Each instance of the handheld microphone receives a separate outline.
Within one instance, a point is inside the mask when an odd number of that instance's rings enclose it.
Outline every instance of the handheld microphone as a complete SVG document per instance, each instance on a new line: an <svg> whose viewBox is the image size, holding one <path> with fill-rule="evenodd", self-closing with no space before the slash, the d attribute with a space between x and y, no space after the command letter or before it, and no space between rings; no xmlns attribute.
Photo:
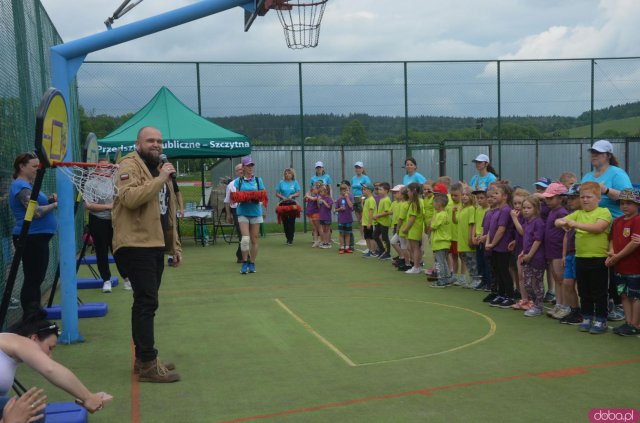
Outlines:
<svg viewBox="0 0 640 423"><path fill-rule="evenodd" d="M164 154L160 154L159 157L160 162L164 164L167 163L168 163L168 159L166 155ZM172 179L176 180L176 173L175 171L170 174Z"/></svg>

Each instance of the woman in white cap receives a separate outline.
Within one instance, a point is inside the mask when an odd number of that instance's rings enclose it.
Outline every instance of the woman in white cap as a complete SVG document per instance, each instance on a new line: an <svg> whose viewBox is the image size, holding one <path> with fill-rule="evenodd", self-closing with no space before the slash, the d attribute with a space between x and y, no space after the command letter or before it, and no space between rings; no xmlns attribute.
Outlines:
<svg viewBox="0 0 640 423"><path fill-rule="evenodd" d="M619 163L613 153L613 145L607 140L600 140L595 142L589 150L591 154L591 163L593 167L592 171L584 175L580 183L592 181L600 184L601 190L601 199L598 206L608 209L614 219L623 215L621 210L617 201L621 191L627 188L633 188L629 177L625 171L619 167ZM614 276L612 268L610 268L609 277L611 283L609 283L609 312L608 319L616 321L624 319L624 312L621 306L621 299L613 282Z"/></svg>
<svg viewBox="0 0 640 423"><path fill-rule="evenodd" d="M617 203L618 198L621 191L626 188L632 188L632 184L628 175L624 170L620 168L617 160L613 154L613 145L607 140L600 140L595 142L589 150L591 154L591 163L594 169L582 177L581 183L592 181L599 183L601 186L601 192L602 196L598 206L608 208L614 218L621 216L622 213Z"/></svg>
<svg viewBox="0 0 640 423"><path fill-rule="evenodd" d="M315 175L311 177L309 185L313 186L315 182L320 181L324 184L329 186L329 194L332 198L332 189L331 185L332 183L332 179L329 174L327 174L324 168L324 165L322 161L317 161L315 164Z"/></svg>
<svg viewBox="0 0 640 423"><path fill-rule="evenodd" d="M358 160L354 165L354 170L355 174L351 179L351 188L354 199L353 207L358 223L360 224L362 219L362 186L365 184L372 184L371 179L366 174L363 162ZM364 240L363 229L361 225L360 225L360 241L358 241L358 245L366 245L366 241Z"/></svg>
<svg viewBox="0 0 640 423"><path fill-rule="evenodd" d="M479 154L472 162L474 163L478 173L471 178L470 185L473 191L487 191L489 185L497 179L497 173L494 168L490 164L490 160L488 155L484 154Z"/></svg>

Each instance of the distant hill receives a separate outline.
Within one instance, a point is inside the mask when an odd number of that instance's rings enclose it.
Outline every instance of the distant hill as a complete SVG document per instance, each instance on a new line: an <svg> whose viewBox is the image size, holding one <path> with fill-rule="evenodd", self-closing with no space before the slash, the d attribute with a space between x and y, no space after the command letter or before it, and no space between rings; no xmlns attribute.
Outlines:
<svg viewBox="0 0 640 423"><path fill-rule="evenodd" d="M594 136L598 138L633 136L637 136L640 135L640 116L621 119L609 120L594 124ZM571 138L581 138L590 137L590 125L583 125L568 130L567 135Z"/></svg>

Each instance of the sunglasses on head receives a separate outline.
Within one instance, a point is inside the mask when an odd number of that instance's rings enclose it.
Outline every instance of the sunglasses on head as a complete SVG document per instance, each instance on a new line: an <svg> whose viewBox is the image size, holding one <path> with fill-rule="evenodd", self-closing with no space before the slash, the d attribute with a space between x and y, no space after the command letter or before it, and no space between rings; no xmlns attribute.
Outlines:
<svg viewBox="0 0 640 423"><path fill-rule="evenodd" d="M57 335L55 336L59 336L61 335L61 331L59 327L55 323L48 326L41 328L36 331L39 334L44 334L49 333Z"/></svg>

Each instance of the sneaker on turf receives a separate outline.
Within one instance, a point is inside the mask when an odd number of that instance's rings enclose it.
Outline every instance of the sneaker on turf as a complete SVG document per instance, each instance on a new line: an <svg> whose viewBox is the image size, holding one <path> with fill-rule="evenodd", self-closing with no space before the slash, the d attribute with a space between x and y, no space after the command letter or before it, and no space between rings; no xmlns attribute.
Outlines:
<svg viewBox="0 0 640 423"><path fill-rule="evenodd" d="M628 328L631 326L626 322L620 326L614 327L611 331L615 334L620 334L620 332L628 330Z"/></svg>
<svg viewBox="0 0 640 423"><path fill-rule="evenodd" d="M373 256L371 252L368 251L362 255L362 258L371 258Z"/></svg>
<svg viewBox="0 0 640 423"><path fill-rule="evenodd" d="M524 316L529 317L535 317L540 316L544 313L541 306L533 306L524 312Z"/></svg>
<svg viewBox="0 0 640 423"><path fill-rule="evenodd" d="M367 244L366 240L362 239L358 241L357 241L356 245L361 246L366 246Z"/></svg>
<svg viewBox="0 0 640 423"><path fill-rule="evenodd" d="M579 309L574 309L570 314L563 318L559 320L559 323L564 324L575 325L579 325L583 322L583 318L581 314L580 313Z"/></svg>
<svg viewBox="0 0 640 423"><path fill-rule="evenodd" d="M544 297L544 301L547 302L554 302L556 298L555 293L552 291L547 291L547 292Z"/></svg>
<svg viewBox="0 0 640 423"><path fill-rule="evenodd" d="M317 241L313 241L313 242L311 246L313 248L315 248L319 246L319 242Z"/></svg>
<svg viewBox="0 0 640 423"><path fill-rule="evenodd" d="M523 310L522 307L525 304L529 302L526 300L520 299L512 305L512 309L517 310Z"/></svg>
<svg viewBox="0 0 640 423"><path fill-rule="evenodd" d="M450 286L450 282L445 279L439 279L430 285L430 287L435 288L446 288L449 284Z"/></svg>
<svg viewBox="0 0 640 423"><path fill-rule="evenodd" d="M404 274L417 274L421 273L421 269L420 268L412 267L404 272L406 273Z"/></svg>
<svg viewBox="0 0 640 423"><path fill-rule="evenodd" d="M256 269L255 264L256 263L250 262L248 264L248 269L249 273L256 273Z"/></svg>
<svg viewBox="0 0 640 423"><path fill-rule="evenodd" d="M380 254L378 257L379 260L387 260L391 259L391 258L390 254L385 252L385 253Z"/></svg>
<svg viewBox="0 0 640 423"><path fill-rule="evenodd" d="M106 280L108 281L104 281L102 288L102 292L105 293L111 293L112 291L112 285L110 280Z"/></svg>
<svg viewBox="0 0 640 423"><path fill-rule="evenodd" d="M505 309L510 309L513 305L516 302L512 299L510 298L505 298L500 304L496 305L497 307Z"/></svg>
<svg viewBox="0 0 640 423"><path fill-rule="evenodd" d="M617 305L610 309L610 310L607 316L607 320L612 321L620 321L625 319L625 316L624 309L618 305Z"/></svg>
<svg viewBox="0 0 640 423"><path fill-rule="evenodd" d="M129 291L133 290L132 289L132 286L130 281L127 279L125 279L123 285L123 289Z"/></svg>
<svg viewBox="0 0 640 423"><path fill-rule="evenodd" d="M503 302L506 298L498 295L496 295L490 302L489 300L489 305L493 307L496 307Z"/></svg>
<svg viewBox="0 0 640 423"><path fill-rule="evenodd" d="M347 248L345 251L346 253L351 254L353 253L353 249L351 248Z"/></svg>
<svg viewBox="0 0 640 423"><path fill-rule="evenodd" d="M560 305L558 310L552 317L559 320L563 318L571 313L571 307L569 306L564 305Z"/></svg>
<svg viewBox="0 0 640 423"><path fill-rule="evenodd" d="M248 262L244 262L242 265L240 272L242 274L247 274L249 270L249 264Z"/></svg>
<svg viewBox="0 0 640 423"><path fill-rule="evenodd" d="M557 304L550 309L546 311L546 314L548 317L555 318L554 315L559 309L560 306Z"/></svg>
<svg viewBox="0 0 640 423"><path fill-rule="evenodd" d="M607 323L605 318L596 318L595 321L591 327L589 331L590 334L599 334L606 333L608 329Z"/></svg>
<svg viewBox="0 0 640 423"><path fill-rule="evenodd" d="M494 300L497 296L497 294L495 293L490 293L485 297L484 297L482 301L485 302L489 303Z"/></svg>
<svg viewBox="0 0 640 423"><path fill-rule="evenodd" d="M582 321L579 326L579 330L583 332L589 332L593 324L592 317L587 315L584 315Z"/></svg>
<svg viewBox="0 0 640 423"><path fill-rule="evenodd" d="M616 334L623 336L639 336L640 334L640 329L635 327L631 325L627 325L626 329L622 331L620 331Z"/></svg>
<svg viewBox="0 0 640 423"><path fill-rule="evenodd" d="M531 308L536 307L535 303L529 299L522 304L521 309L525 311L530 309Z"/></svg>
<svg viewBox="0 0 640 423"><path fill-rule="evenodd" d="M338 252L340 253L338 254L343 254L345 253L345 249L344 248L340 248Z"/></svg>
<svg viewBox="0 0 640 423"><path fill-rule="evenodd" d="M413 266L409 264L404 264L406 265L400 266L396 269L399 271L403 271L404 272L412 268L413 268Z"/></svg>

